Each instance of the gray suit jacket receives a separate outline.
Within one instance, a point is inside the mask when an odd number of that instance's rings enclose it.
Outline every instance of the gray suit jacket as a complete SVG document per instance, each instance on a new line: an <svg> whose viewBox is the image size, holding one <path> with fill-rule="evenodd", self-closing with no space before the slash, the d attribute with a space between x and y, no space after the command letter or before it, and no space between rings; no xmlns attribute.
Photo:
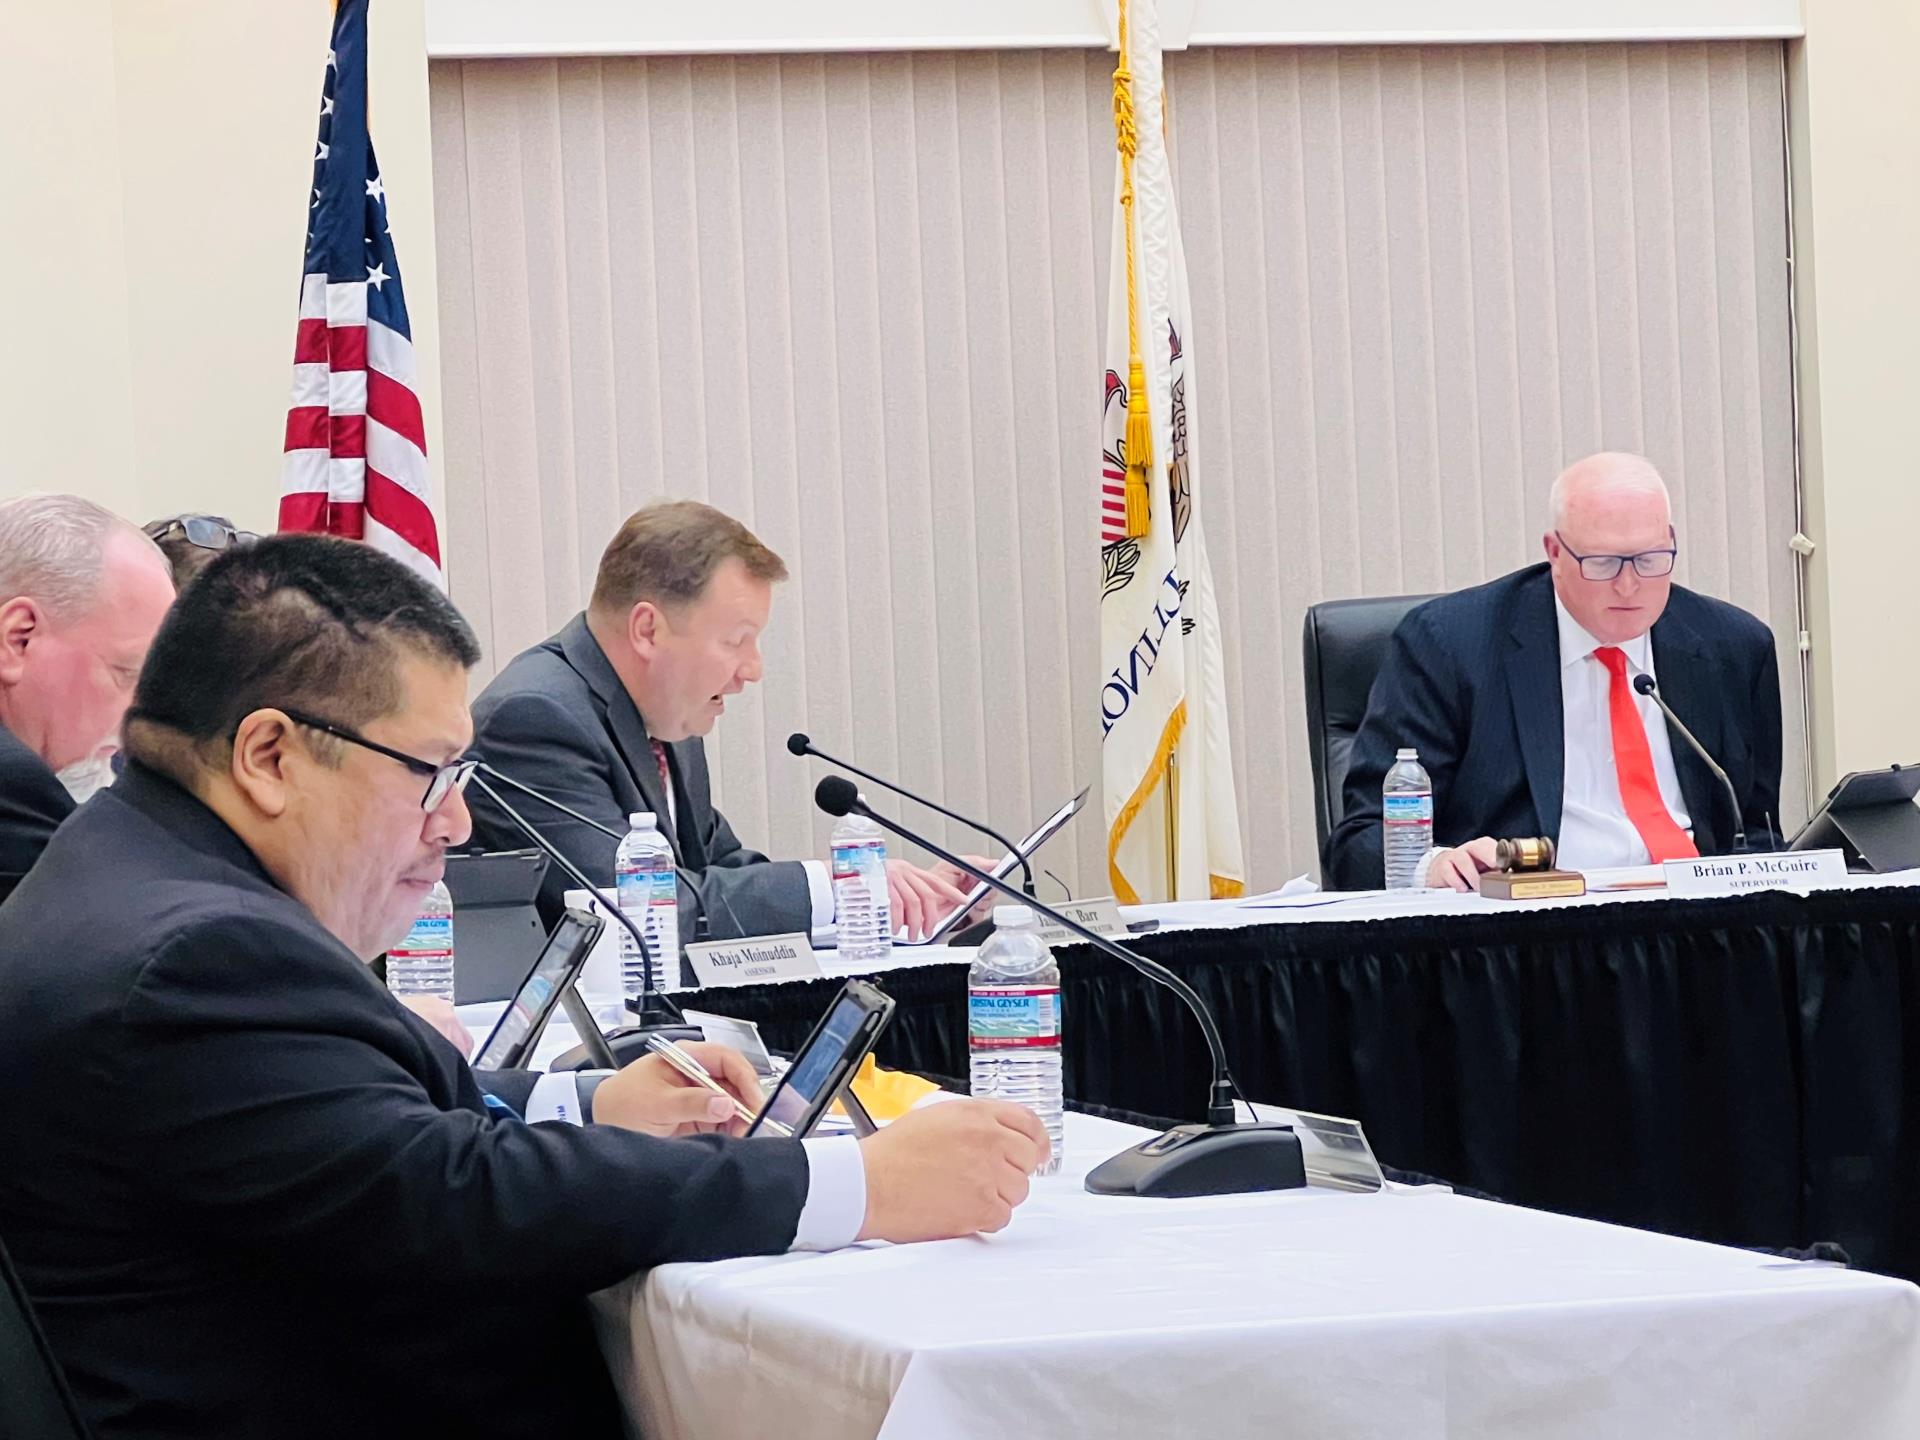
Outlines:
<svg viewBox="0 0 1920 1440"><path fill-rule="evenodd" d="M548 640L516 657L484 690L473 705L476 753L502 772L623 833L630 813L647 810L659 817L680 865L680 941L809 930L813 910L805 869L799 862L776 862L742 845L724 817L714 808L701 739L667 743L677 825L666 825L668 810L644 721L580 614ZM611 884L617 841L524 797L513 806L595 883ZM476 787L467 791L477 838L490 849L525 848L525 838ZM552 866L540 894L542 917L551 925L572 882Z"/></svg>

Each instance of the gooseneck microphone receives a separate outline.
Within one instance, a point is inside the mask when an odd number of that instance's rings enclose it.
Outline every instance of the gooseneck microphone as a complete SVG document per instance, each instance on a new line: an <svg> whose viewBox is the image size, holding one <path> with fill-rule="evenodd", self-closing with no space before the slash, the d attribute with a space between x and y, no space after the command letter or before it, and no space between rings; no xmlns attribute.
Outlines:
<svg viewBox="0 0 1920 1440"><path fill-rule="evenodd" d="M621 908L616 897L606 889L593 883L532 824L511 807L485 777L492 777L533 798L611 835L615 832L535 790L505 776L489 765L481 764L474 772L469 782L479 787L515 827L544 852L575 884L597 898L609 916L626 930L637 946L642 965L642 988L635 1005L639 1030L685 1026L685 1021L675 1006L655 989L651 949L642 931Z"/></svg>
<svg viewBox="0 0 1920 1440"><path fill-rule="evenodd" d="M624 834L520 782L483 761L478 764L477 769L499 782L549 808L590 827L619 842L625 838Z"/></svg>
<svg viewBox="0 0 1920 1440"><path fill-rule="evenodd" d="M1103 1162L1086 1177L1086 1188L1094 1193L1154 1196L1200 1196L1295 1188L1305 1184L1300 1142L1291 1127L1271 1122L1238 1122L1233 1104L1238 1088L1232 1077L1216 1021L1204 1000L1181 976L1157 962L1127 950L1056 909L1018 891L1008 883L950 853L896 821L871 810L852 782L841 776L827 776L815 788L816 805L830 817L859 814L965 872L1001 894L1040 913L1089 944L1171 990L1197 1019L1210 1053L1212 1068L1206 1123L1177 1126Z"/></svg>
<svg viewBox="0 0 1920 1440"><path fill-rule="evenodd" d="M1024 874L1023 887L1027 898L1036 894L1033 872L1027 856L1002 834L980 821L952 810L941 804L823 751L813 745L809 736L802 732L794 732L787 738L788 751L797 757L811 756L858 775L984 835L1001 845L1006 852L1016 858Z"/></svg>
<svg viewBox="0 0 1920 1440"><path fill-rule="evenodd" d="M1747 853L1749 846L1738 794L1725 771L1658 692L1655 676L1643 671L1634 676L1633 687L1640 694L1652 699L1662 712L1670 726L1681 736L1723 788L1730 802L1734 829L1731 854Z"/></svg>

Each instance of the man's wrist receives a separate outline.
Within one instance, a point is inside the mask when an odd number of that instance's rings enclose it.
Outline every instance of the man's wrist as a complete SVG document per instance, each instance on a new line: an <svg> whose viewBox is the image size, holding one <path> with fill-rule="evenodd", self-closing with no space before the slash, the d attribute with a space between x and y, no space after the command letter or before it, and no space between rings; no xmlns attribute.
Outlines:
<svg viewBox="0 0 1920 1440"><path fill-rule="evenodd" d="M1413 877L1413 889L1428 888L1431 882L1432 869L1439 856L1444 853L1447 847L1433 846L1422 856L1416 866Z"/></svg>
<svg viewBox="0 0 1920 1440"><path fill-rule="evenodd" d="M615 1072L602 1070L581 1072L576 1077L578 1104L583 1123L594 1124L594 1095L601 1084Z"/></svg>

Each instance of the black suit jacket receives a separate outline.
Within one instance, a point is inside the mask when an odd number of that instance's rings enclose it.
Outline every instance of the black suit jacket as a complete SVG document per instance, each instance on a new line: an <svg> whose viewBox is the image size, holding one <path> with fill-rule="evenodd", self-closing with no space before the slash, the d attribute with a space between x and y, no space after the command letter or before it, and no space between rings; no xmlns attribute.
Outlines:
<svg viewBox="0 0 1920 1440"><path fill-rule="evenodd" d="M666 834L668 809L644 721L585 622L578 615L557 635L518 656L486 687L473 706L476 752L497 769L624 834L629 813L651 811ZM743 845L713 804L703 744L698 738L666 744L678 823L669 835L680 869L680 928L682 944L699 938L702 916L713 939L810 930L813 908L804 867L798 862L775 862ZM610 885L618 841L530 800L519 803L508 801L594 882ZM468 791L476 837L492 850L523 848L527 841L484 794ZM571 882L554 866L548 871L541 898L542 917L552 924Z"/></svg>
<svg viewBox="0 0 1920 1440"><path fill-rule="evenodd" d="M8 1135L0 1175L0 1230L96 1436L291 1437L618 1435L616 1404L583 1303L587 1294L657 1262L782 1251L791 1243L807 1188L807 1162L798 1142L652 1139L613 1129L496 1118L455 1049L386 994L364 965L269 879L236 836L195 798L134 765L65 825L0 914L0 1103Z"/></svg>
<svg viewBox="0 0 1920 1440"><path fill-rule="evenodd" d="M1441 597L1413 609L1395 631L1354 745L1343 792L1344 814L1328 839L1322 868L1339 889L1378 888L1384 881L1381 830L1382 784L1399 746L1416 747L1434 785L1435 844L1451 847L1479 836L1559 835L1564 785L1564 722L1557 618L1549 567L1539 564L1472 589ZM1764 624L1739 608L1676 586L1650 637L1661 694L1727 772L1738 794L1748 840L1756 849L1776 846L1782 742L1780 687L1773 635ZM1677 733L1671 750L1698 846L1704 855L1730 846L1735 826L1726 793Z"/></svg>
<svg viewBox="0 0 1920 1440"><path fill-rule="evenodd" d="M75 807L72 798L40 756L4 728L0 726L0 901L4 901L36 862L57 829Z"/></svg>

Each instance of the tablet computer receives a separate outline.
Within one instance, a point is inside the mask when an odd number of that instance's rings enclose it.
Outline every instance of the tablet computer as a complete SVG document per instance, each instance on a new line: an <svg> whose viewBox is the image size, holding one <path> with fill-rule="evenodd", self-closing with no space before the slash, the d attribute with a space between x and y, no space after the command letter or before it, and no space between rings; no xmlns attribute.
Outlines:
<svg viewBox="0 0 1920 1440"><path fill-rule="evenodd" d="M1920 795L1920 766L1893 765L1881 771L1848 773L1833 788L1819 808L1786 848L1792 851L1832 848L1843 849L1850 869L1884 873L1920 866L1920 810L1916 810L1916 795Z"/></svg>
<svg viewBox="0 0 1920 1440"><path fill-rule="evenodd" d="M536 849L486 853L448 852L444 878L455 907L458 960L455 972L455 1002L460 1004L509 998L525 972L526 956L540 947L547 932L537 910L537 899L548 865L548 857Z"/></svg>
<svg viewBox="0 0 1920 1440"><path fill-rule="evenodd" d="M828 1111L845 1081L855 1073L883 1030L894 1009L894 1000L870 984L856 980L848 982L804 1043L747 1132L749 1136L789 1136L806 1139Z"/></svg>
<svg viewBox="0 0 1920 1440"><path fill-rule="evenodd" d="M532 1054L554 1010L569 987L574 984L605 924L600 915L575 909L566 909L500 1018L471 1063L473 1071L484 1071L523 1068Z"/></svg>
<svg viewBox="0 0 1920 1440"><path fill-rule="evenodd" d="M1019 869L1021 857L1029 859L1084 807L1091 787L1084 788L1062 805L1016 845L1017 854L1007 853L990 869L995 878L1005 879ZM916 946L945 944L950 936L965 923L974 909L994 891L983 882L976 882L962 903L947 915L922 938L915 940L898 940L896 944Z"/></svg>

